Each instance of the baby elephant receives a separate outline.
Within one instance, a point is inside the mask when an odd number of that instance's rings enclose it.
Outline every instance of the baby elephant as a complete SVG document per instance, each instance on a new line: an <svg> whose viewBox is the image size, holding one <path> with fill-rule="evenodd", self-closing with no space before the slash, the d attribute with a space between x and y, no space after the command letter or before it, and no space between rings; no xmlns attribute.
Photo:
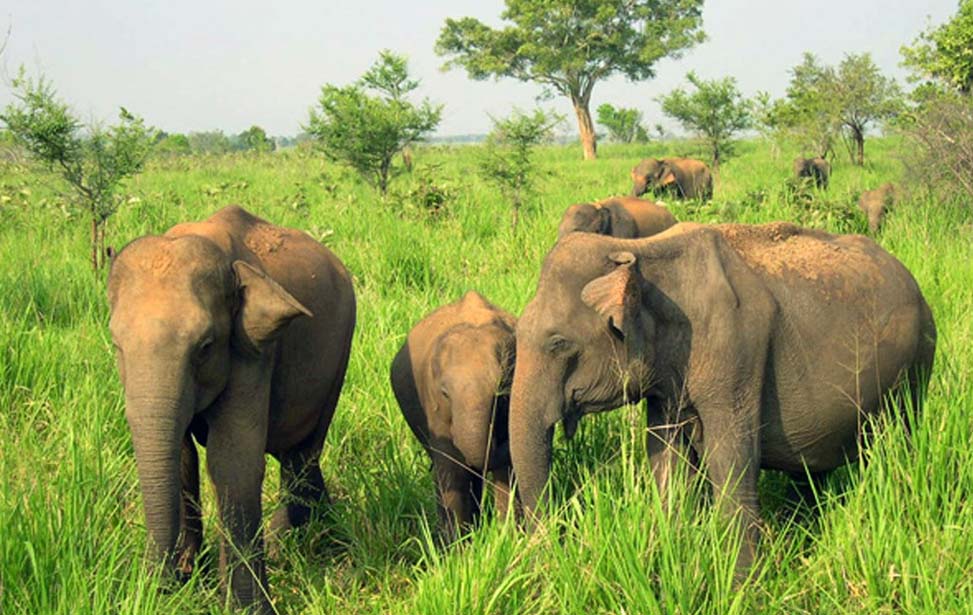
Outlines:
<svg viewBox="0 0 973 615"><path fill-rule="evenodd" d="M591 204L575 204L567 208L558 229L558 239L572 232L589 232L621 238L634 238L647 237L658 233L676 224L677 221L667 208L654 202L634 197L614 197Z"/></svg>
<svg viewBox="0 0 973 615"><path fill-rule="evenodd" d="M484 477L488 470L493 474L497 513L505 516L510 492L510 464L507 428L509 389L512 378L515 345L513 316L491 304L477 292L469 291L461 300L433 311L413 328L391 366L391 384L406 421L432 460L441 525L440 536L447 543L472 526L479 516Z"/></svg>
<svg viewBox="0 0 973 615"><path fill-rule="evenodd" d="M797 157L794 161L794 174L796 179L800 181L806 178L810 180L816 188L827 190L831 172L831 165L825 158L821 157L809 158Z"/></svg>
<svg viewBox="0 0 973 615"><path fill-rule="evenodd" d="M891 207L894 202L895 194L893 183L887 183L877 188L863 192L859 201L859 207L864 212L867 217L870 230L873 234L877 232L884 220L887 210Z"/></svg>

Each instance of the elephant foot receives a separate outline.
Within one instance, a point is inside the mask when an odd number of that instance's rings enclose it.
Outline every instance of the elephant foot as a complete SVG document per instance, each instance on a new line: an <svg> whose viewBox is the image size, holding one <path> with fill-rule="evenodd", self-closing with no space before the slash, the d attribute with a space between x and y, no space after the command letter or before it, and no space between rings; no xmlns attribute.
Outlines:
<svg viewBox="0 0 973 615"><path fill-rule="evenodd" d="M175 570L178 581L187 581L197 567L197 557L201 548L202 538L195 536L189 537L184 535L177 546L175 552Z"/></svg>

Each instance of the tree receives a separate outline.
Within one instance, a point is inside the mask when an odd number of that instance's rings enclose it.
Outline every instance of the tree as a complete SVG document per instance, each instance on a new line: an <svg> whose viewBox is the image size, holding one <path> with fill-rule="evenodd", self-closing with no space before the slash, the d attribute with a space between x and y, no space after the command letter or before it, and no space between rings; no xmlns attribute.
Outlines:
<svg viewBox="0 0 973 615"><path fill-rule="evenodd" d="M275 148L275 144L273 140L267 137L265 130L255 124L248 129L240 133L237 138L240 149L245 150L259 152L272 152Z"/></svg>
<svg viewBox="0 0 973 615"><path fill-rule="evenodd" d="M189 133L188 138L193 153L198 154L225 154L231 150L231 143L229 138L220 130L212 130L214 131L194 132Z"/></svg>
<svg viewBox="0 0 973 615"><path fill-rule="evenodd" d="M612 140L623 143L642 142L648 141L648 134L642 124L642 113L635 108L616 108L605 102L597 108L598 123L607 129Z"/></svg>
<svg viewBox="0 0 973 615"><path fill-rule="evenodd" d="M506 8L500 16L511 24L499 29L493 29L474 18L447 19L436 44L437 54L450 57L445 68L463 67L472 79L508 77L542 84L545 96L557 93L570 99L576 114L585 159L596 158L596 136L589 109L594 84L618 72L635 82L655 77L654 64L663 57L675 57L706 38L700 26L703 0L605 0L580 2L576 0L505 0Z"/></svg>
<svg viewBox="0 0 973 615"><path fill-rule="evenodd" d="M416 106L405 98L418 87L419 82L409 78L406 58L386 50L381 52L379 59L359 80L350 86L340 87L328 84L323 87L317 109L311 109L309 123L303 128L316 139L327 158L346 164L354 169L369 183L386 195L390 178L402 171L392 165L395 156L407 146L422 139L439 125L442 107L431 103L426 99Z"/></svg>
<svg viewBox="0 0 973 615"><path fill-rule="evenodd" d="M839 66L833 80L828 85L831 92L840 124L850 139L849 153L853 162L859 166L864 165L864 153L865 133L870 124L894 118L903 108L902 92L893 79L882 75L869 53L847 54Z"/></svg>
<svg viewBox="0 0 973 615"><path fill-rule="evenodd" d="M949 21L920 35L914 42L912 47L904 46L900 50L904 58L903 64L914 71L913 81L941 84L964 95L969 95L973 90L973 0L962 0L957 14Z"/></svg>
<svg viewBox="0 0 973 615"><path fill-rule="evenodd" d="M18 142L34 157L59 174L64 181L73 188L87 212L91 223L91 264L96 269L104 263L104 223L118 209L116 191L123 180L141 170L152 146L154 131L146 127L142 119L121 107L118 124L105 128L96 124L85 127L70 111L67 105L59 101L51 84L42 78L33 81L22 69L12 83L15 102L8 105L0 117Z"/></svg>
<svg viewBox="0 0 973 615"><path fill-rule="evenodd" d="M480 171L487 180L496 185L512 205L512 228L516 230L522 205L533 188L536 172L533 156L533 151L536 145L553 139L555 127L563 121L563 116L537 109L532 113L528 114L516 109L509 117L501 119L491 118L493 127L485 143L479 167Z"/></svg>
<svg viewBox="0 0 973 615"><path fill-rule="evenodd" d="M717 80L702 80L693 72L689 72L686 79L695 87L695 91L691 92L678 88L660 99L664 113L680 122L685 129L694 132L710 149L713 168L718 168L723 159L731 153L733 144L732 139L735 134L750 127L752 122L749 102L739 92L735 79L731 77Z"/></svg>
<svg viewBox="0 0 973 615"><path fill-rule="evenodd" d="M185 135L177 133L173 134L167 134L160 131L156 136L155 142L153 146L153 151L155 155L169 156L186 155L190 154L192 150L189 138Z"/></svg>
<svg viewBox="0 0 973 615"><path fill-rule="evenodd" d="M786 91L786 98L768 107L769 116L776 125L779 135L797 139L802 149L802 154L811 154L815 156L826 157L833 155L835 140L839 137L840 127L828 90L834 78L832 69L819 63L817 57L810 53L804 53L803 62L791 70L791 79Z"/></svg>

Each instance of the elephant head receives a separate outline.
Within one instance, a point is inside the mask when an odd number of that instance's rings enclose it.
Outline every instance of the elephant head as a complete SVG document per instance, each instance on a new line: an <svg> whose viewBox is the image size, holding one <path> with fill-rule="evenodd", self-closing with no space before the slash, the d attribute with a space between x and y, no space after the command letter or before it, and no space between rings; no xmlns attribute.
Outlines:
<svg viewBox="0 0 973 615"><path fill-rule="evenodd" d="M671 175L671 171L665 161L659 159L650 158L642 160L632 171L631 175L633 182L633 186L631 196L636 197L641 196L651 189L660 186L662 181L669 175Z"/></svg>
<svg viewBox="0 0 973 615"><path fill-rule="evenodd" d="M634 254L626 251L610 252L589 249L599 239L589 235L576 234L565 238L549 254L544 264L536 294L525 308L516 328L517 363L511 393L510 418L511 457L521 500L527 513L537 506L548 477L554 424L563 420L566 433L570 438L582 414L607 410L641 398L648 389L653 350L646 342L654 334L654 322L642 305L644 281Z"/></svg>
<svg viewBox="0 0 973 615"><path fill-rule="evenodd" d="M434 392L438 407L451 417L450 430L453 443L463 455L467 466L485 471L509 466L508 415L510 385L513 373L514 355L513 331L504 323L498 320L488 325L457 325L442 336L431 361L432 381L439 389Z"/></svg>
<svg viewBox="0 0 973 615"><path fill-rule="evenodd" d="M180 528L180 446L195 418L215 401L226 385L236 360L263 361L272 351L274 340L290 320L309 311L256 266L230 257L214 240L195 235L177 237L148 236L134 241L114 258L107 286L111 310L110 329L126 403L126 418L132 434L144 506L151 558L169 569L173 564L174 549Z"/></svg>
<svg viewBox="0 0 973 615"><path fill-rule="evenodd" d="M558 229L558 239L571 232L585 232L603 234L611 234L611 211L607 208L592 204L576 204L571 206L565 211Z"/></svg>

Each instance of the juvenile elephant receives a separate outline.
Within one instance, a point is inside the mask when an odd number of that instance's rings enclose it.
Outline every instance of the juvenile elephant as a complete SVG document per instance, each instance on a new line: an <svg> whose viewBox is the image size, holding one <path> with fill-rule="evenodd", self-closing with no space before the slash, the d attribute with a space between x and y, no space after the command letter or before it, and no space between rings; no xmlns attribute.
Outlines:
<svg viewBox="0 0 973 615"><path fill-rule="evenodd" d="M712 198L713 192L712 175L707 165L699 160L684 158L667 158L659 159L649 158L643 160L633 168L631 174L633 185L631 196L638 197L651 190L655 195L668 194L678 198L708 200Z"/></svg>
<svg viewBox="0 0 973 615"><path fill-rule="evenodd" d="M893 205L895 197L895 191L893 183L887 183L875 189L863 192L859 201L859 207L864 212L867 217L870 230L873 234L877 232L883 222L888 209Z"/></svg>
<svg viewBox="0 0 973 615"><path fill-rule="evenodd" d="M495 497L498 513L505 514L510 492L510 465L507 426L510 383L513 367L515 317L490 303L478 293L470 291L460 300L437 309L422 320L411 330L404 345L393 360L390 377L394 393L408 424L432 460L441 525L441 534L447 543L453 541L458 533L470 528L478 518L485 474L493 472Z"/></svg>
<svg viewBox="0 0 973 615"><path fill-rule="evenodd" d="M511 456L522 506L528 514L539 506L549 474L553 426L562 420L569 435L581 416L646 398L651 466L660 491L665 491L675 461L698 454L724 511L737 517L746 535L737 570L750 564L758 533L757 474L761 467L796 473L829 471L858 456L863 417L881 411L885 394L910 392L918 402L932 366L937 336L933 318L915 280L902 264L871 240L861 236L837 236L788 224L711 226L683 223L649 239L627 240L578 233L560 240L546 257L535 294L521 315L516 330L517 364L512 386L509 424Z"/></svg>
<svg viewBox="0 0 973 615"><path fill-rule="evenodd" d="M301 231L275 226L235 206L224 208L204 221L179 224L160 236L144 236L133 241L113 259L108 286L111 310L110 327L138 467L151 558L166 570L190 571L202 539L196 442L207 448L207 468L215 488L223 531L220 565L236 603L269 613L261 524L261 489L267 452L279 460L285 503L272 518L275 531L304 523L314 502L327 497L318 461L343 383L355 322L356 306L350 275L333 253Z"/></svg>
<svg viewBox="0 0 973 615"><path fill-rule="evenodd" d="M558 239L571 232L591 232L621 238L634 238L651 236L673 226L677 221L667 208L654 202L633 197L614 197L591 204L575 204L567 208L558 229Z"/></svg>
<svg viewBox="0 0 973 615"><path fill-rule="evenodd" d="M800 181L809 178L818 189L827 189L829 182L831 171L831 165L826 159L821 157L809 158L797 157L794 161L794 174L796 179Z"/></svg>

